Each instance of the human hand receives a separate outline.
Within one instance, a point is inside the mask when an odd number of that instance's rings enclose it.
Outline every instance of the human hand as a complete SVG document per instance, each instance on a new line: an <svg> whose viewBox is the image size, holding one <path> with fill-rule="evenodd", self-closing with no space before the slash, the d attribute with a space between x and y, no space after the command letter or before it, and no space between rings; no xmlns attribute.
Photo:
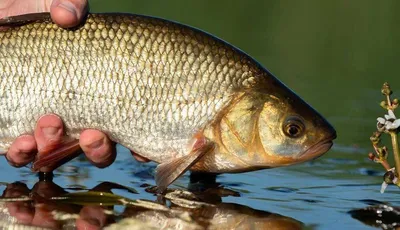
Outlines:
<svg viewBox="0 0 400 230"><path fill-rule="evenodd" d="M56 146L62 143L64 138L64 126L62 121L58 116L50 114L42 117L38 120L34 134L28 135L22 135L15 140L6 153L6 157L10 164L17 167L23 166L31 162L35 158L37 153L44 149L48 149L51 146ZM30 0L28 4L26 0L2 0L0 3L0 18L16 15L31 13L50 11L53 21L64 27L72 27L78 25L86 13L88 4L87 0ZM99 167L105 167L109 165L114 161L116 153L115 144L102 132L93 129L83 130L80 136L79 144L89 160L95 165ZM143 162L149 161L136 154L132 153L137 160ZM51 168L44 171L52 170Z"/></svg>
<svg viewBox="0 0 400 230"><path fill-rule="evenodd" d="M25 0L4 0L0 2L0 18L16 15L31 13L50 11L53 20L62 27L73 27L80 23L87 11L87 0L31 0L28 2ZM58 117L54 115L47 115L39 118L35 131L33 135L24 135L17 138L10 147L6 155L9 162L15 166L22 166L27 164L35 158L37 152L51 145L61 144L64 133L62 120ZM115 157L115 147L107 136L103 133L97 130L83 130L79 143L82 149L86 154L89 160L93 162L96 166L105 167L112 163Z"/></svg>
<svg viewBox="0 0 400 230"><path fill-rule="evenodd" d="M33 134L22 135L14 141L6 153L6 157L10 164L16 167L24 166L34 160L37 154L44 153L48 154L50 152L61 146L65 140L64 131L64 125L60 117L54 114L48 114L39 118ZM105 167L111 164L114 160L116 155L115 144L102 132L92 129L87 129L80 134L79 145L89 160L98 167ZM39 171L50 171L55 168L43 168Z"/></svg>
<svg viewBox="0 0 400 230"><path fill-rule="evenodd" d="M0 3L0 18L24 14L44 12L50 12L52 18L54 22L65 28L72 27L78 25L83 18L87 12L88 6L88 0L28 0L30 1L22 0L2 0Z"/></svg>
<svg viewBox="0 0 400 230"><path fill-rule="evenodd" d="M65 195L67 192L62 188L51 181L39 181L34 185L32 189L29 189L26 184L19 182L8 184L4 190L1 197L10 199L11 198L31 197L32 201L20 201L6 202L3 208L10 216L16 218L19 224L29 225L53 229L61 229L63 226L63 221L55 220L53 212L60 213L60 214L65 213L78 216L75 223L76 229L100 229L114 221L111 216L107 215L105 211L111 208L94 205L82 206L78 205L52 201L51 198Z"/></svg>

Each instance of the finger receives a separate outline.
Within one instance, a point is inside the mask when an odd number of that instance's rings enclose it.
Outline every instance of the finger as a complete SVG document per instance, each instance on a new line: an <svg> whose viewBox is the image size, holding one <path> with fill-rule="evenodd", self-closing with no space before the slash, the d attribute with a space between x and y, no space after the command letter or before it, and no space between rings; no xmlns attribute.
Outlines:
<svg viewBox="0 0 400 230"><path fill-rule="evenodd" d="M22 135L15 140L10 147L7 152L6 157L10 164L16 167L21 167L31 162L34 158L37 152L37 147L35 139L32 135Z"/></svg>
<svg viewBox="0 0 400 230"><path fill-rule="evenodd" d="M38 121L35 129L34 134L36 140L38 152L43 154L48 152L54 149L57 145L61 143L63 137L64 129L62 120L58 116L54 114L49 114L41 117Z"/></svg>
<svg viewBox="0 0 400 230"><path fill-rule="evenodd" d="M0 18L3 18L9 16L19 15L33 13L44 12L49 11L49 6L52 0L43 0L39 1L39 0L35 1L31 0L30 1L22 0L1 0L0 3Z"/></svg>
<svg viewBox="0 0 400 230"><path fill-rule="evenodd" d="M44 198L49 198L57 196L59 196L66 193L66 192L64 189L53 182L44 180L45 181L39 181L33 186L32 191L34 193Z"/></svg>
<svg viewBox="0 0 400 230"><path fill-rule="evenodd" d="M87 0L53 0L50 10L51 18L52 16L53 21L63 27L68 28L76 26L79 24L87 12L87 8L88 4Z"/></svg>
<svg viewBox="0 0 400 230"><path fill-rule="evenodd" d="M59 229L60 227L60 223L56 220L53 217L52 211L54 211L50 209L54 207L51 206L44 203L38 203L33 207L35 207L34 212L34 216L31 222L31 226L43 227L47 229Z"/></svg>
<svg viewBox="0 0 400 230"><path fill-rule="evenodd" d="M16 182L8 184L3 192L2 197L9 198L14 198L24 196L28 196L30 192L30 191L26 184L25 184L21 182Z"/></svg>
<svg viewBox="0 0 400 230"><path fill-rule="evenodd" d="M81 133L79 142L82 149L85 153L88 159L96 166L102 168L109 166L115 159L116 155L115 145L105 134L98 130L88 129Z"/></svg>
<svg viewBox="0 0 400 230"><path fill-rule="evenodd" d="M131 153L133 157L134 157L136 161L143 163L151 162L150 161L150 160L138 154L131 150Z"/></svg>
<svg viewBox="0 0 400 230"><path fill-rule="evenodd" d="M11 216L15 217L18 221L19 223L24 224L31 224L32 221L34 217L34 209L29 203L25 202L6 202L7 210Z"/></svg>
<svg viewBox="0 0 400 230"><path fill-rule="evenodd" d="M15 217L20 223L25 224L30 224L33 218L33 213L34 211L29 202L7 202L6 204L7 210L11 216ZM7 198L14 198L24 196L29 196L30 191L26 184L20 182L16 182L7 185L3 193L2 197Z"/></svg>
<svg viewBox="0 0 400 230"><path fill-rule="evenodd" d="M76 221L76 228L79 229L100 229L110 222L108 221L108 217L105 213L105 208L104 208L100 206L85 206L80 210L79 217Z"/></svg>

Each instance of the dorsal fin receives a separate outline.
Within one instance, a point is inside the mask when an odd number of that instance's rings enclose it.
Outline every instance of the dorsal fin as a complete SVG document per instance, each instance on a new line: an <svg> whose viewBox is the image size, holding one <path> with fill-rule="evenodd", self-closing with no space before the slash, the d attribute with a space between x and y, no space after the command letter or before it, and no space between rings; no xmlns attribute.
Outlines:
<svg viewBox="0 0 400 230"><path fill-rule="evenodd" d="M7 17L0 19L0 26L12 27L13 26L18 26L31 23L33 22L44 21L51 21L51 18L50 13L46 12L41 12L43 13L36 13L20 15Z"/></svg>

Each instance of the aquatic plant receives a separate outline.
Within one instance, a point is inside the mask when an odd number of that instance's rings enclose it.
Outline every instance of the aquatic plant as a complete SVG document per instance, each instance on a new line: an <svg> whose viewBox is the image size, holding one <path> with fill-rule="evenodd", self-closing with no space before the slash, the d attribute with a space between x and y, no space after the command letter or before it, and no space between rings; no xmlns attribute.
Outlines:
<svg viewBox="0 0 400 230"><path fill-rule="evenodd" d="M381 91L385 98L380 104L383 109L387 110L388 114L385 114L384 117L377 117L377 131L374 132L370 138L374 149L376 153L369 153L369 158L375 162L379 163L385 168L386 172L384 175L384 180L381 189L381 193L383 193L389 184L394 184L400 187L400 182L399 178L400 174L400 155L397 135L400 130L400 119L397 119L394 112L399 106L399 101L397 98L393 99L391 98L392 92L388 83L386 81L382 87ZM381 137L384 133L390 135L393 149L393 154L395 163L395 167L391 167L387 161L388 153L388 148L381 143Z"/></svg>

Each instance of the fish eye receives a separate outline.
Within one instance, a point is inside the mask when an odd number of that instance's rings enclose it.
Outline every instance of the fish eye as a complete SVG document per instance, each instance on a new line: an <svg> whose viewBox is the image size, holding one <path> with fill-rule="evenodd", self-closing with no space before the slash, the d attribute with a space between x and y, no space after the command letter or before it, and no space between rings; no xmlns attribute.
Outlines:
<svg viewBox="0 0 400 230"><path fill-rule="evenodd" d="M285 135L292 138L296 138L301 136L304 132L305 128L304 124L300 118L294 117L289 117L284 123L283 127L283 131Z"/></svg>

